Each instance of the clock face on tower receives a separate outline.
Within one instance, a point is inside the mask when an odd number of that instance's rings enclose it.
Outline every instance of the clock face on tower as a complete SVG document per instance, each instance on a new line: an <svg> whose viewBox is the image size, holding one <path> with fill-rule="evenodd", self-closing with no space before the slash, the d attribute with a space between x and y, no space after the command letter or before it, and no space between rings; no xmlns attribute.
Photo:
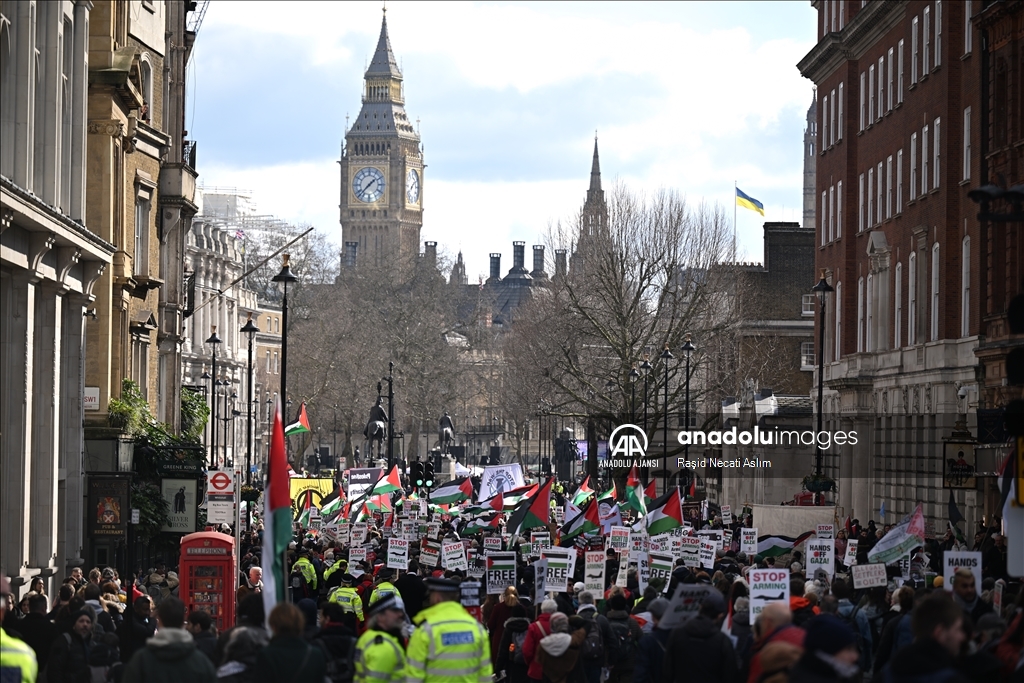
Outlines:
<svg viewBox="0 0 1024 683"><path fill-rule="evenodd" d="M407 174L406 183L406 193L408 202L414 204L418 201L420 190L420 179L419 174L416 169L410 169Z"/></svg>
<svg viewBox="0 0 1024 683"><path fill-rule="evenodd" d="M358 199L363 202L370 203L378 201L383 195L385 191L385 179L381 171L373 167L364 167L355 174L352 187L353 192Z"/></svg>

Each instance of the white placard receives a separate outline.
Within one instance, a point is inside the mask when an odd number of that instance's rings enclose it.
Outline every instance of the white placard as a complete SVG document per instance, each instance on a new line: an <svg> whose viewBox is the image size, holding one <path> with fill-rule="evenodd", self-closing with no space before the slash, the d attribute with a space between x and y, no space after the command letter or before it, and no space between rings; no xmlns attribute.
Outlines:
<svg viewBox="0 0 1024 683"><path fill-rule="evenodd" d="M83 409L86 411L100 411L100 387L86 387L84 387L83 398Z"/></svg>
<svg viewBox="0 0 1024 683"><path fill-rule="evenodd" d="M497 551L502 551L502 542L500 537L494 536L488 536L483 538L483 547L486 552Z"/></svg>
<svg viewBox="0 0 1024 683"><path fill-rule="evenodd" d="M859 565L851 567L851 571L855 590L880 586L886 586L888 582L886 571L886 565L879 563L868 563L870 564Z"/></svg>
<svg viewBox="0 0 1024 683"><path fill-rule="evenodd" d="M816 535L818 539L835 539L835 525L832 523L821 523L816 525Z"/></svg>
<svg viewBox="0 0 1024 683"><path fill-rule="evenodd" d="M349 549L349 562L350 566L366 560L367 549L362 546L354 546Z"/></svg>
<svg viewBox="0 0 1024 683"><path fill-rule="evenodd" d="M645 555L648 551L648 538L646 532L642 531L631 531L629 537L629 548L630 554L637 553Z"/></svg>
<svg viewBox="0 0 1024 683"><path fill-rule="evenodd" d="M396 569L405 570L408 566L409 541L402 539L393 538L388 541L387 567L391 569Z"/></svg>
<svg viewBox="0 0 1024 683"><path fill-rule="evenodd" d="M561 592L567 591L573 576L576 557L575 549L569 548L547 548L541 551L543 559L547 559L547 573L546 582L548 591Z"/></svg>
<svg viewBox="0 0 1024 683"><path fill-rule="evenodd" d="M943 588L948 591L953 590L953 576L956 570L961 567L970 569L975 578L976 590L980 591L982 580L982 553L977 551L946 551L943 556Z"/></svg>
<svg viewBox="0 0 1024 683"><path fill-rule="evenodd" d="M740 551L747 554L751 558L757 554L757 550L758 528L741 528L740 545Z"/></svg>
<svg viewBox="0 0 1024 683"><path fill-rule="evenodd" d="M681 545L681 556L686 567L691 568L695 568L700 566L700 561L701 539L695 536L684 536L680 539Z"/></svg>
<svg viewBox="0 0 1024 683"><path fill-rule="evenodd" d="M365 540L368 528L368 524L365 522L358 522L352 525L350 542L354 545L362 544Z"/></svg>
<svg viewBox="0 0 1024 683"><path fill-rule="evenodd" d="M776 602L781 602L788 605L790 598L790 572L788 568L778 568L776 569L752 569L748 574L748 579L750 586L750 615L752 619L761 613L766 605Z"/></svg>
<svg viewBox="0 0 1024 683"><path fill-rule="evenodd" d="M732 525L733 521L731 509L731 505L721 505L721 509L722 521L723 526L728 526Z"/></svg>
<svg viewBox="0 0 1024 683"><path fill-rule="evenodd" d="M468 563L464 546L461 541L454 541L442 544L442 566L447 569L468 571Z"/></svg>
<svg viewBox="0 0 1024 683"><path fill-rule="evenodd" d="M647 554L642 554L637 557L637 565L638 569L637 573L639 589L641 594L645 591L648 585L650 572L649 565L649 558Z"/></svg>
<svg viewBox="0 0 1024 683"><path fill-rule="evenodd" d="M648 582L653 579L662 578L665 582L662 592L667 592L671 579L671 575L674 568L674 559L671 554L652 552L649 555L649 571L650 577Z"/></svg>
<svg viewBox="0 0 1024 683"><path fill-rule="evenodd" d="M401 523L401 534L404 539L408 541L417 541L419 537L418 532L418 527L419 525L417 520L403 520Z"/></svg>
<svg viewBox="0 0 1024 683"><path fill-rule="evenodd" d="M543 558L534 562L535 574L535 587L534 600L535 604L539 604L543 599L544 594L547 593L547 572L548 560Z"/></svg>
<svg viewBox="0 0 1024 683"><path fill-rule="evenodd" d="M700 546L700 564L706 569L711 570L714 568L715 556L715 546L711 543L701 541Z"/></svg>
<svg viewBox="0 0 1024 683"><path fill-rule="evenodd" d="M585 590L592 592L597 600L603 596L604 588L606 565L606 555L604 551L585 552L585 563L584 578Z"/></svg>
<svg viewBox="0 0 1024 683"><path fill-rule="evenodd" d="M654 536L652 536L649 541L649 552L654 553L671 553L672 543L671 541L672 537L668 532Z"/></svg>
<svg viewBox="0 0 1024 683"><path fill-rule="evenodd" d="M420 565L429 569L437 567L440 557L440 553L441 549L439 541L427 540L425 539L421 547L420 560Z"/></svg>
<svg viewBox="0 0 1024 683"><path fill-rule="evenodd" d="M670 630L677 628L690 619L697 615L703 600L715 589L710 586L694 584L682 584L678 585L667 609L659 623L659 628Z"/></svg>
<svg viewBox="0 0 1024 683"><path fill-rule="evenodd" d="M440 540L440 536L441 522L437 521L432 521L427 523L427 535L428 537Z"/></svg>
<svg viewBox="0 0 1024 683"><path fill-rule="evenodd" d="M543 549L551 547L551 536L549 531L533 531L531 534L531 544L534 554L539 554Z"/></svg>
<svg viewBox="0 0 1024 683"><path fill-rule="evenodd" d="M715 550L721 550L723 543L723 534L721 530L701 530L697 532L697 536L707 542L711 543Z"/></svg>
<svg viewBox="0 0 1024 683"><path fill-rule="evenodd" d="M848 541L846 552L842 563L848 567L856 566L857 562L857 553L859 542L856 538Z"/></svg>
<svg viewBox="0 0 1024 683"><path fill-rule="evenodd" d="M1003 579L998 579L995 584L992 594L992 604L994 612L997 616L1001 616L1003 612L1003 605L1004 591L1006 583Z"/></svg>
<svg viewBox="0 0 1024 683"><path fill-rule="evenodd" d="M629 550L630 531L628 527L622 526L612 526L610 538L610 547L620 553Z"/></svg>
<svg viewBox="0 0 1024 683"><path fill-rule="evenodd" d="M351 527L348 523L344 522L338 525L337 532L338 542L343 545L347 545L350 543L351 535Z"/></svg>
<svg viewBox="0 0 1024 683"><path fill-rule="evenodd" d="M807 576L813 577L818 569L823 569L828 575L830 579L834 574L834 541L830 538L824 539L807 540L806 550Z"/></svg>
<svg viewBox="0 0 1024 683"><path fill-rule="evenodd" d="M620 561L619 568L616 577L615 585L621 587L626 588L628 581L628 564Z"/></svg>
<svg viewBox="0 0 1024 683"><path fill-rule="evenodd" d="M486 557L486 574L487 594L501 594L508 586L517 586L517 560L515 552L504 552L499 551L488 553Z"/></svg>

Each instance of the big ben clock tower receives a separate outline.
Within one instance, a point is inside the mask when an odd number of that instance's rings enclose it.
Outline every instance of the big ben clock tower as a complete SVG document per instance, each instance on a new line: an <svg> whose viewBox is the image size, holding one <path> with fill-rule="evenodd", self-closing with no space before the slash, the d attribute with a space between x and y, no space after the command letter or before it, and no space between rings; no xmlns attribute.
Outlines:
<svg viewBox="0 0 1024 683"><path fill-rule="evenodd" d="M396 265L418 255L422 218L424 167L419 135L405 112L403 79L390 45L385 14L374 56L365 73L361 110L347 131L341 160L340 219L345 247L342 264Z"/></svg>

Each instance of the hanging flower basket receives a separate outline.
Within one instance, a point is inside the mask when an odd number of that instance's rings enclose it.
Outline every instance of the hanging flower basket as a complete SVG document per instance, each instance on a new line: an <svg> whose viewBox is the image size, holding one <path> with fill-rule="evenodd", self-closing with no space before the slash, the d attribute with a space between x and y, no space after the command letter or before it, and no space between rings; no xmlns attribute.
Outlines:
<svg viewBox="0 0 1024 683"><path fill-rule="evenodd" d="M254 487L246 485L241 488L241 500L248 502L254 502L258 501L261 492Z"/></svg>
<svg viewBox="0 0 1024 683"><path fill-rule="evenodd" d="M808 491L814 493L819 493L832 492L836 491L836 481L830 477L819 475L806 475L802 482L803 488Z"/></svg>

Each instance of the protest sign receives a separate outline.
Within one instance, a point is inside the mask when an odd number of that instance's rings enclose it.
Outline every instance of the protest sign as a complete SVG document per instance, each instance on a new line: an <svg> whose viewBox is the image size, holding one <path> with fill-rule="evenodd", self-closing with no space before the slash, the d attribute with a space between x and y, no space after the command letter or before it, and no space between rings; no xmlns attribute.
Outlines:
<svg viewBox="0 0 1024 683"><path fill-rule="evenodd" d="M644 553L637 556L637 574L639 589L642 594L646 590L649 582L650 569L649 568L649 559L647 554Z"/></svg>
<svg viewBox="0 0 1024 683"><path fill-rule="evenodd" d="M807 541L806 550L807 572L808 576L814 576L816 569L823 569L831 579L834 573L834 542L831 538L825 539L816 539Z"/></svg>
<svg viewBox="0 0 1024 683"><path fill-rule="evenodd" d="M731 509L731 505L721 505L721 509L722 521L723 526L728 526L732 525L733 521Z"/></svg>
<svg viewBox="0 0 1024 683"><path fill-rule="evenodd" d="M710 586L694 584L681 584L677 587L668 607L659 623L659 629L671 630L681 626L690 619L696 616L699 611L701 603L714 589Z"/></svg>
<svg viewBox="0 0 1024 683"><path fill-rule="evenodd" d="M670 540L670 551L675 557L679 557L681 553L682 539L685 534L685 529L682 527L677 527L669 532Z"/></svg>
<svg viewBox="0 0 1024 683"><path fill-rule="evenodd" d="M500 551L502 548L501 538L496 536L489 536L483 538L483 546L485 551Z"/></svg>
<svg viewBox="0 0 1024 683"><path fill-rule="evenodd" d="M418 521L413 519L411 520L403 520L401 524L402 538L409 541L417 541L419 537L418 530Z"/></svg>
<svg viewBox="0 0 1024 683"><path fill-rule="evenodd" d="M695 536L684 536L680 539L681 545L681 556L686 567L695 568L700 566L700 559L701 539Z"/></svg>
<svg viewBox="0 0 1024 683"><path fill-rule="evenodd" d="M970 570L975 578L976 589L980 591L982 580L982 554L978 551L945 551L943 558L943 588L950 592L953 588L953 575L958 568L965 568Z"/></svg>
<svg viewBox="0 0 1024 683"><path fill-rule="evenodd" d="M843 560L843 564L849 567L856 565L857 552L859 541L855 539L848 541L846 552Z"/></svg>
<svg viewBox="0 0 1024 683"><path fill-rule="evenodd" d="M516 553L495 551L486 553L486 576L487 594L501 594L506 588L517 584L516 563Z"/></svg>
<svg viewBox="0 0 1024 683"><path fill-rule="evenodd" d="M446 542L442 544L442 565L447 569L468 571L468 562L466 556L465 549L461 541Z"/></svg>
<svg viewBox="0 0 1024 683"><path fill-rule="evenodd" d="M547 531L533 531L531 534L531 545L535 554L539 554L543 549L551 547L551 534Z"/></svg>
<svg viewBox="0 0 1024 683"><path fill-rule="evenodd" d="M992 605L994 612L997 616L1002 614L1004 591L1006 583L1003 579L998 579L995 583L992 595Z"/></svg>
<svg viewBox="0 0 1024 683"><path fill-rule="evenodd" d="M620 565L616 577L615 585L624 588L627 586L628 576L628 564L624 562L620 562Z"/></svg>
<svg viewBox="0 0 1024 683"><path fill-rule="evenodd" d="M405 570L408 566L408 561L409 541L402 539L393 538L388 541L387 567L391 569L396 569Z"/></svg>
<svg viewBox="0 0 1024 683"><path fill-rule="evenodd" d="M610 547L620 553L629 549L629 543L630 531L628 527L622 526L611 526Z"/></svg>
<svg viewBox="0 0 1024 683"><path fill-rule="evenodd" d="M541 551L543 559L547 559L547 590L553 592L565 592L572 581L576 556L575 550L570 548L546 548Z"/></svg>
<svg viewBox="0 0 1024 683"><path fill-rule="evenodd" d="M648 538L646 532L642 531L630 531L629 538L629 547L630 553L637 553L646 554L648 550Z"/></svg>
<svg viewBox="0 0 1024 683"><path fill-rule="evenodd" d="M671 578L671 574L674 567L674 559L671 554L650 552L649 557L649 571L651 580L659 578L664 579L665 583L662 592L667 592Z"/></svg>
<svg viewBox="0 0 1024 683"><path fill-rule="evenodd" d="M723 535L721 530L701 530L697 532L697 536L713 546L714 550L718 550L722 549Z"/></svg>
<svg viewBox="0 0 1024 683"><path fill-rule="evenodd" d="M585 552L585 563L584 578L585 590L590 591L596 596L602 596L605 588L604 583L606 564L606 555L604 551Z"/></svg>
<svg viewBox="0 0 1024 683"><path fill-rule="evenodd" d="M368 529L368 523L364 522L359 522L352 525L351 536L350 542L354 545L362 544L365 540Z"/></svg>
<svg viewBox="0 0 1024 683"><path fill-rule="evenodd" d="M788 605L790 597L790 572L788 568L778 568L776 569L752 569L748 574L748 579L750 586L750 616L752 620L763 611L765 606L774 602L781 602Z"/></svg>
<svg viewBox="0 0 1024 683"><path fill-rule="evenodd" d="M834 539L835 535L835 525L831 523L819 523L816 527L816 535L818 539Z"/></svg>
<svg viewBox="0 0 1024 683"><path fill-rule="evenodd" d="M528 543L520 543L520 553L522 557L527 558L534 556L533 548L532 544Z"/></svg>
<svg viewBox="0 0 1024 683"><path fill-rule="evenodd" d="M657 553L671 553L671 536L668 532L651 537L649 543L650 552Z"/></svg>
<svg viewBox="0 0 1024 683"><path fill-rule="evenodd" d="M349 564L350 566L366 560L367 549L362 546L354 546L356 545L350 547L349 552Z"/></svg>
<svg viewBox="0 0 1024 683"><path fill-rule="evenodd" d="M880 563L868 563L870 564L859 565L851 567L854 587L855 590L880 586L886 586L888 582L885 565Z"/></svg>
<svg viewBox="0 0 1024 683"><path fill-rule="evenodd" d="M351 526L347 523L342 523L338 525L337 534L338 541L343 545L347 545L350 544L351 534Z"/></svg>
<svg viewBox="0 0 1024 683"><path fill-rule="evenodd" d="M440 557L441 547L439 541L424 539L421 546L420 565L427 568L433 568L437 567Z"/></svg>
<svg viewBox="0 0 1024 683"><path fill-rule="evenodd" d="M709 570L713 569L715 558L715 546L711 543L705 541L701 541L699 554L700 560L700 565Z"/></svg>
<svg viewBox="0 0 1024 683"><path fill-rule="evenodd" d="M431 538L440 539L440 535L441 523L438 521L432 521L427 523L427 535Z"/></svg>
<svg viewBox="0 0 1024 683"><path fill-rule="evenodd" d="M536 599L541 600L544 595L547 591L547 580L546 582L548 560L543 558L534 562L535 574L535 593Z"/></svg>
<svg viewBox="0 0 1024 683"><path fill-rule="evenodd" d="M741 528L740 545L740 551L747 554L751 558L757 554L757 538L758 528Z"/></svg>

